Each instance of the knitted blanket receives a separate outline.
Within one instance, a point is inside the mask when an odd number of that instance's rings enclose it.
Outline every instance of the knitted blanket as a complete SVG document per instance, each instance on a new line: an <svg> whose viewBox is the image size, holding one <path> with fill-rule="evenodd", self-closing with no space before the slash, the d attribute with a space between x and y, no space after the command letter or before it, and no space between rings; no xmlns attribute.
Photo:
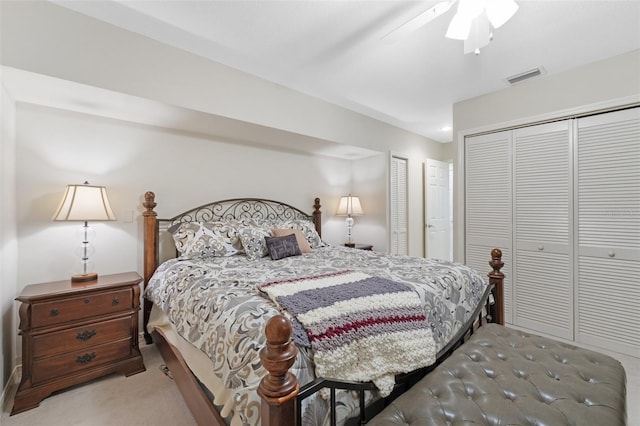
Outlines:
<svg viewBox="0 0 640 426"><path fill-rule="evenodd" d="M373 381L383 397L390 394L395 384L395 375L412 371L432 364L435 360L436 347L419 297L408 285L354 271L342 271L334 273L266 283L257 287L265 293L293 320L297 320L305 328L314 356L316 375L320 377L363 382Z"/></svg>

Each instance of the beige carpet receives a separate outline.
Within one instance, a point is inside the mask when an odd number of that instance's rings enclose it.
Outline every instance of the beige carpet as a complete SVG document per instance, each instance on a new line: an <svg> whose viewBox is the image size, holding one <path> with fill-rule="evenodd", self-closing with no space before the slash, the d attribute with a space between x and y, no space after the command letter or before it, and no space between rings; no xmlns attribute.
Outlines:
<svg viewBox="0 0 640 426"><path fill-rule="evenodd" d="M115 374L61 391L43 400L39 407L13 416L9 416L15 392L15 387L7 399L0 421L1 426L68 426L79 425L102 426L166 426L190 426L196 424L175 384L171 379L164 375L160 369L163 361L154 345L140 344L145 366L147 371L128 377L119 374Z"/></svg>

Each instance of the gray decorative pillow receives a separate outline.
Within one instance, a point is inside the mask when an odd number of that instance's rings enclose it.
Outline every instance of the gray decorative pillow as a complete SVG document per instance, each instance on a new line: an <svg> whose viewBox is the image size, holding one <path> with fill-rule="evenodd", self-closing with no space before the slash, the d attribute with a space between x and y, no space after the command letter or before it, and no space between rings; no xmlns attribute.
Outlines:
<svg viewBox="0 0 640 426"><path fill-rule="evenodd" d="M168 231L172 234L177 251L180 253L179 259L187 259L203 257L221 257L234 255L239 252L239 241L236 228L228 223L220 222L191 222L189 223L182 223L172 226Z"/></svg>
<svg viewBox="0 0 640 426"><path fill-rule="evenodd" d="M266 244L269 251L270 256L272 260L276 260L288 257L301 255L301 251L297 242L295 234L290 234L290 235L279 237L265 237Z"/></svg>
<svg viewBox="0 0 640 426"><path fill-rule="evenodd" d="M271 237L271 232L267 229L259 227L255 227L244 227L239 229L238 233L245 253L249 260L254 260L265 256L269 253L266 244L265 237Z"/></svg>
<svg viewBox="0 0 640 426"><path fill-rule="evenodd" d="M278 228L299 229L304 235L311 248L313 249L326 246L317 232L315 226L310 220L296 219L292 220L280 221L275 223L273 227Z"/></svg>

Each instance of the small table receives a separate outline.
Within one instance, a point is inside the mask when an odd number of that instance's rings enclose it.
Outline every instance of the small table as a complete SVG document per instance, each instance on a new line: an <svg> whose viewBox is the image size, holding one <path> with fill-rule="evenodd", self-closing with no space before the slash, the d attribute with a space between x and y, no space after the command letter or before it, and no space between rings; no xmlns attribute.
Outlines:
<svg viewBox="0 0 640 426"><path fill-rule="evenodd" d="M348 243L343 244L347 247L363 250L366 250L371 251L373 246L369 244L364 244Z"/></svg>
<svg viewBox="0 0 640 426"><path fill-rule="evenodd" d="M20 302L20 334L22 338L22 378L14 400L11 415L37 407L41 401L55 391L115 372L123 373L127 376L146 371L138 344L138 312L140 308L140 283L143 279L135 272L99 276L96 280L73 284L70 280L27 285L16 299Z"/></svg>

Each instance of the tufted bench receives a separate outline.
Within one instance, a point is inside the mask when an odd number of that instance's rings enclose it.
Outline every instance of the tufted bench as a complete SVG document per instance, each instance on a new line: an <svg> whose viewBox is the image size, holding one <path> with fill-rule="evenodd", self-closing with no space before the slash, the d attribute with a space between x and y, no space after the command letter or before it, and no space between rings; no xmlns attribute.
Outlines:
<svg viewBox="0 0 640 426"><path fill-rule="evenodd" d="M608 356L494 324L489 324L482 327L439 366L399 397L368 423L369 426L388 425L458 425L462 424L485 425L603 425L610 426L626 424L626 377L622 364Z"/></svg>

